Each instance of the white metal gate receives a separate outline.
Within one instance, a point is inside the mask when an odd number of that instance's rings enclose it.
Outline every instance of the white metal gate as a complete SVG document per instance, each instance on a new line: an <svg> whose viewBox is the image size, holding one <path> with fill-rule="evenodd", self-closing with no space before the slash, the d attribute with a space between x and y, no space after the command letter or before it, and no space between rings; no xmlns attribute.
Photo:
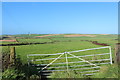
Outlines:
<svg viewBox="0 0 120 80"><path fill-rule="evenodd" d="M101 66L105 64L112 64L112 57L111 46L105 46L107 47L102 47L94 48L79 50L67 52L62 53L50 54L29 54L27 55L28 61L29 66L31 62L32 63L33 63L32 65L40 66L40 65L44 66L42 68L40 67L36 68L40 71L38 72L56 71L68 71L75 70L73 71L77 70L77 71L81 70L80 73L84 75L92 75L96 73L94 72L98 72ZM91 54L91 52L88 56L88 54L82 54L84 52L89 51L96 50L100 50L98 49L108 49L105 51L109 51L107 53ZM61 61L59 61L56 63L54 63L58 60L62 60L65 59L65 62ZM81 54L83 55L77 55L76 55L79 51L80 53ZM55 57L53 58L49 57L51 56L56 56L56 59ZM98 52L96 51L95 53L98 53L99 51ZM61 56L65 55L64 56L64 57ZM77 59L77 61L73 61L76 60ZM105 50L101 50L103 51ZM71 59L72 61L70 61ZM48 64L47 62L48 60ZM35 57L37 58L34 58ZM46 57L48 58L45 58ZM93 60L90 60L91 59ZM42 62L44 63L41 63ZM70 65L71 64L73 65Z"/></svg>

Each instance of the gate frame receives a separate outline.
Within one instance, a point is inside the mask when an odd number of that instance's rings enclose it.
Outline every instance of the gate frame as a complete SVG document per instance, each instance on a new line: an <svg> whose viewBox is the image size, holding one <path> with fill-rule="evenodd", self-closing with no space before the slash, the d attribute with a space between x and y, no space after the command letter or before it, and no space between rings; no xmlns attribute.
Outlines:
<svg viewBox="0 0 120 80"><path fill-rule="evenodd" d="M111 46L105 46L107 47L102 47L94 48L86 49L73 51L61 53L51 54L29 54L27 55L28 63L28 67L30 65L30 61L29 56L35 56L48 55L60 55L56 58L52 58L55 60L52 61L44 67L41 69L42 70L38 72L41 72L42 71L55 62L58 58L59 60L61 56L65 55L65 57L64 57L66 60L66 64L67 72L69 72L69 68L68 64L69 64L67 55L69 54L70 55L74 57L74 58L78 58L79 60L83 60L80 62L84 61L82 62L86 62L90 64L90 65L94 65L95 67L93 68L100 68L100 66L97 66L97 65L90 62L81 58L78 56L76 56L70 53L76 52L80 52L84 51L93 50L99 49L108 48L109 49L109 53L95 54L98 55L103 55L110 54L110 58L108 60L110 60L110 64L112 64L112 55ZM91 55L83 55L86 56L93 56L93 54ZM100 59L102 60L106 60L108 59ZM41 60L41 59L40 58L40 60ZM49 60L49 59L48 58L48 60ZM33 60L32 59L32 61L33 61ZM106 64L107 64L107 63L106 62ZM73 68L73 70L74 70L74 69Z"/></svg>

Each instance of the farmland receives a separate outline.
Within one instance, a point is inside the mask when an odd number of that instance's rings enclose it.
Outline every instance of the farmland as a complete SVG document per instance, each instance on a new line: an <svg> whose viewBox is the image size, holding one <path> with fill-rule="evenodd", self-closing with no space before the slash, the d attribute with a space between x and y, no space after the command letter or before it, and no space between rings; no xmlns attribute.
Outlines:
<svg viewBox="0 0 120 80"><path fill-rule="evenodd" d="M112 52L113 60L114 62L115 45L117 42L118 44L118 37L117 35L109 34L29 34L25 34L23 35L3 35L3 39L2 39L0 44L1 45L5 44L5 45L9 44L9 46L1 46L3 50L2 51L3 55L5 53L9 53L10 46L11 47L15 47L17 57L18 56L19 56L23 64L27 64L27 55L30 54L51 54L67 52L71 51L87 49L92 48L102 47L105 45L101 45L101 44L105 44L112 47ZM103 49L99 50L96 50L77 53L78 54L72 53L75 54L77 56L87 55L94 54L92 53L97 54L105 53L109 52L108 49ZM41 57L33 57L30 59L40 59L55 58L59 56L43 56ZM40 64L42 63L47 64L51 62L52 60L42 62L38 61L32 62L35 64ZM74 61L79 61L76 58L68 59L69 62ZM57 60L56 63L65 62L65 59L60 59L62 60ZM53 72L52 77L53 78L60 78L59 76L57 77ZM86 60L90 60L94 59L94 57L87 57ZM78 64L70 64L70 66L77 65L81 65L81 63L76 63ZM7 41L2 41L2 40L16 40L15 42ZM103 59L108 58L110 57L107 55L102 57ZM98 41L96 42L100 44L98 44L94 44L93 40L94 41ZM96 58L98 59L102 58L100 56ZM59 66L64 66L67 64L63 65L63 64ZM11 46L10 45L10 44L15 44ZM27 45L22 45L23 43ZM68 57L71 57L69 54ZM21 45L16 45L19 44ZM56 66L51 66L54 67ZM61 71L60 73L62 74ZM64 78L63 76L62 78ZM72 72L71 73L72 75Z"/></svg>

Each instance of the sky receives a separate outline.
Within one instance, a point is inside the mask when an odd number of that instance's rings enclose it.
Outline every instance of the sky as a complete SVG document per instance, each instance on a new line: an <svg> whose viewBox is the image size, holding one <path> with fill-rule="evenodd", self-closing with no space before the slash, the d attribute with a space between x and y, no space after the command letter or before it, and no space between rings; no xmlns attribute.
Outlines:
<svg viewBox="0 0 120 80"><path fill-rule="evenodd" d="M116 2L3 2L2 5L2 33L5 34L29 34L27 33L36 34L64 34L68 33L83 34L117 34L118 32L118 3Z"/></svg>
<svg viewBox="0 0 120 80"><path fill-rule="evenodd" d="M0 0L3 2L119 2L120 0Z"/></svg>

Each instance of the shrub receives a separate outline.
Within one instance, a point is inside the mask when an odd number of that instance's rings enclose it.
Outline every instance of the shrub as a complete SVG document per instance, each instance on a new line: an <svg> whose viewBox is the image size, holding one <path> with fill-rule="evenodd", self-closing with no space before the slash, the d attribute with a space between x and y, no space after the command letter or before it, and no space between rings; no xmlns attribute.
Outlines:
<svg viewBox="0 0 120 80"><path fill-rule="evenodd" d="M13 69L15 68L9 68L2 73L2 78L5 79L16 79L25 78L25 77L24 73L18 72L20 71Z"/></svg>
<svg viewBox="0 0 120 80"><path fill-rule="evenodd" d="M101 67L100 72L95 75L91 76L94 78L118 78L119 75L120 77L120 74L118 74L118 70L120 70L120 66L119 68L118 65L114 64L112 65L110 65Z"/></svg>

